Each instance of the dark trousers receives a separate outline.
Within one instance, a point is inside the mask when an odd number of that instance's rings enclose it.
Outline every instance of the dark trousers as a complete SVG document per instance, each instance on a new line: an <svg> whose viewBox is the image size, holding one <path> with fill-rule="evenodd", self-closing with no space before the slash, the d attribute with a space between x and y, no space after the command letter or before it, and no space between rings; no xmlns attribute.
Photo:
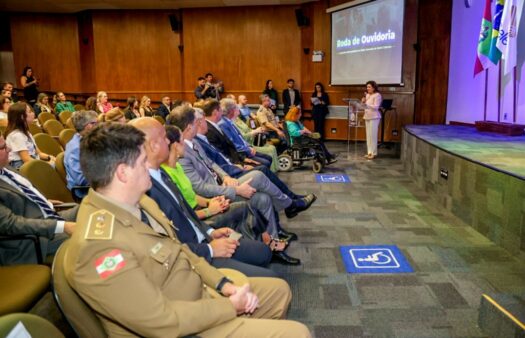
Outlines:
<svg viewBox="0 0 525 338"><path fill-rule="evenodd" d="M269 168L271 167L272 159L273 158L269 155L258 152L257 151L255 155L248 155L249 158L260 163L260 164Z"/></svg>
<svg viewBox="0 0 525 338"><path fill-rule="evenodd" d="M324 114L323 114L318 113L313 115L314 125L314 131L319 133L320 135L320 139L323 140L325 139L324 129L325 127L325 118Z"/></svg>

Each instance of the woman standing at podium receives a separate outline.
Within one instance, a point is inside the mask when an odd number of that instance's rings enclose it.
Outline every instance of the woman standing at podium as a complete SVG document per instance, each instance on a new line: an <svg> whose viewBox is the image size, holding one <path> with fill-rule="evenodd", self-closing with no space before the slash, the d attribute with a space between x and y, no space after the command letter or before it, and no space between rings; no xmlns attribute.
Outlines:
<svg viewBox="0 0 525 338"><path fill-rule="evenodd" d="M378 108L381 106L382 98L375 81L368 81L366 84L366 90L365 95L362 99L362 102L365 106L365 112L364 117L366 130L367 148L367 153L364 157L371 159L375 158L377 155L377 149L378 131L381 115Z"/></svg>

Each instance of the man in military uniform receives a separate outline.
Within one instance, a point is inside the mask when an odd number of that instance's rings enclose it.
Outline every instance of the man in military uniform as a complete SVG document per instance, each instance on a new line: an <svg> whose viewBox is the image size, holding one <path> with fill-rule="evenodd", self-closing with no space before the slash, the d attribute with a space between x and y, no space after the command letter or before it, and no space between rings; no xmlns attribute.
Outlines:
<svg viewBox="0 0 525 338"><path fill-rule="evenodd" d="M278 320L284 317L291 298L289 287L283 280L271 278L248 278L249 283L242 286L236 286L220 272L179 242L172 231L170 222L162 213L155 202L144 194L151 186L144 143L145 138L142 132L129 125L105 124L96 128L81 140L81 167L93 189L82 202L77 219L77 228L70 241L64 264L67 281L89 305L100 319L110 337L146 336L151 337L170 337L197 334L202 337L266 337L270 336L291 337L311 337L308 329L298 322Z"/></svg>

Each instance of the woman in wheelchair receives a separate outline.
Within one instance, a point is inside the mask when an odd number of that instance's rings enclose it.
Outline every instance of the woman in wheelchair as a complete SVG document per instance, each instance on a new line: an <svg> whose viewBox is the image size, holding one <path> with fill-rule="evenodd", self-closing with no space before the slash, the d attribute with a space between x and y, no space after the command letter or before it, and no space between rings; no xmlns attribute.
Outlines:
<svg viewBox="0 0 525 338"><path fill-rule="evenodd" d="M337 156L330 153L322 141L321 141L319 133L312 132L308 129L300 122L301 112L300 108L293 106L288 112L285 117L285 121L291 144L295 142L300 142L305 141L318 143L324 153L327 164L331 164L337 162Z"/></svg>

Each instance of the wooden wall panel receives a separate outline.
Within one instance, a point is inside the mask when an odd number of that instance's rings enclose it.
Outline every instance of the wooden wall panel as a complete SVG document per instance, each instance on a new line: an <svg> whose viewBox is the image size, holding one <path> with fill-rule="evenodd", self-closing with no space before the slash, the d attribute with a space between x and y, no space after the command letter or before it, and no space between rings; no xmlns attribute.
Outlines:
<svg viewBox="0 0 525 338"><path fill-rule="evenodd" d="M180 53L178 48L179 40L178 35L171 30L167 11L102 11L92 13L94 48L94 59L96 67L96 81L98 90L105 90L113 97L124 97L131 93L138 94L147 93L158 100L163 93L170 94L181 91L181 84Z"/></svg>
<svg viewBox="0 0 525 338"><path fill-rule="evenodd" d="M40 91L60 90L70 92L80 92L81 90L78 32L76 17L72 15L57 15L35 14L27 15L11 15L11 38L16 72L18 81L23 69L27 65L31 66L40 83Z"/></svg>
<svg viewBox="0 0 525 338"><path fill-rule="evenodd" d="M245 7L183 10L184 59L184 75L185 91L192 100L197 77L209 72L224 82L226 92L237 94L246 93L250 102L257 102L257 98L264 88L266 79L272 79L279 92L285 87L287 78L294 78L300 84L301 53L302 55L300 30L296 23L294 10L297 6L266 6L262 7Z"/></svg>

